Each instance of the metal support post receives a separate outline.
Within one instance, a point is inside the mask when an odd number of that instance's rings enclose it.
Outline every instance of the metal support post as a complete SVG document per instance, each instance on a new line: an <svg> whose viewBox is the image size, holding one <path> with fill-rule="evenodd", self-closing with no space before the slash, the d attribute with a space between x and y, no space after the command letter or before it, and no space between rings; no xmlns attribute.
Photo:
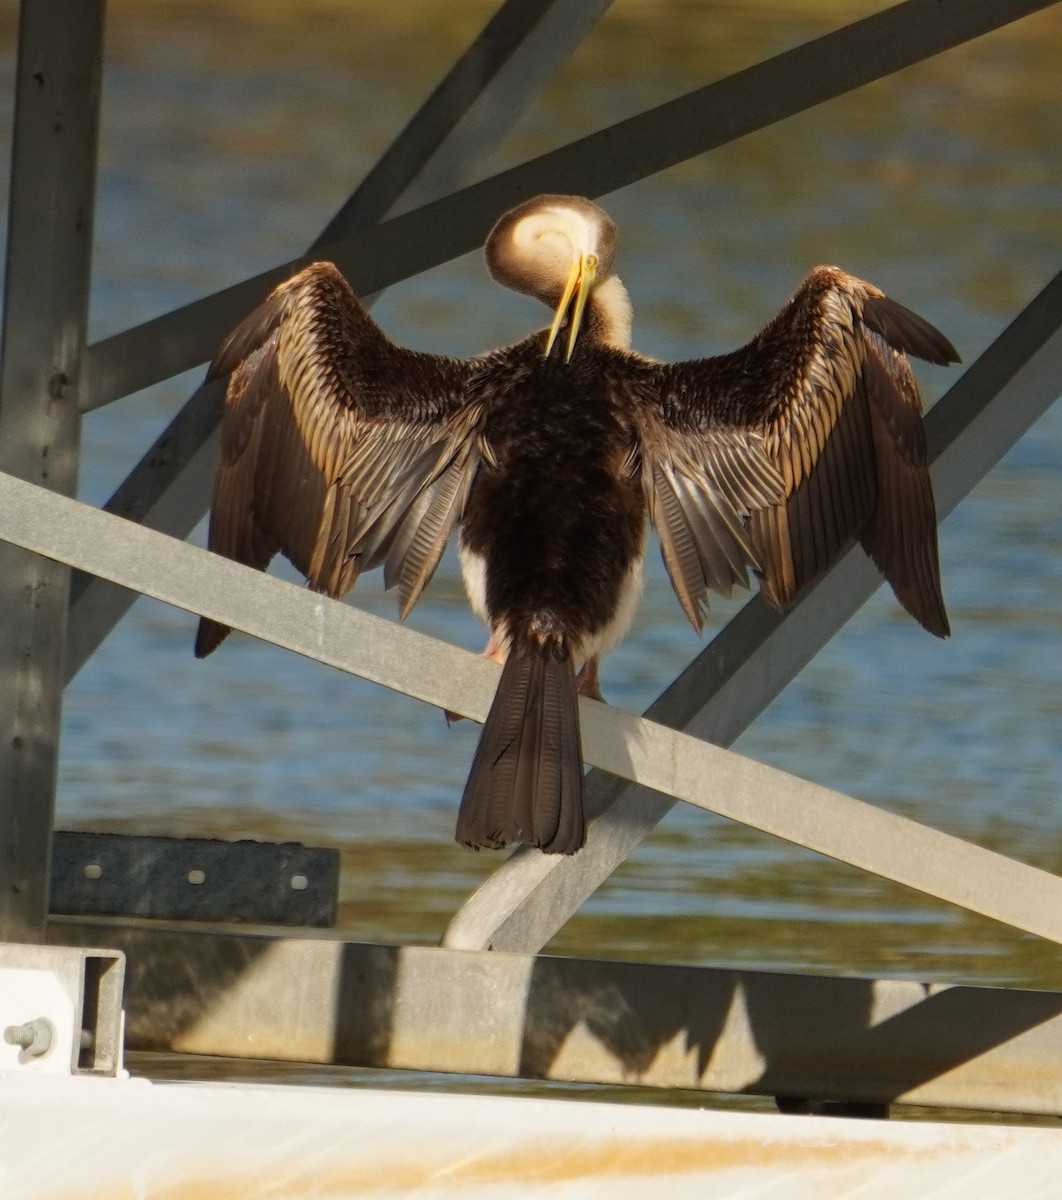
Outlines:
<svg viewBox="0 0 1062 1200"><path fill-rule="evenodd" d="M86 329L104 17L104 0L22 0L0 376L0 469L70 496L75 491L79 442L78 386ZM47 908L49 855L56 774L69 571L65 566L6 544L0 547L0 744L0 940L41 940Z"/></svg>

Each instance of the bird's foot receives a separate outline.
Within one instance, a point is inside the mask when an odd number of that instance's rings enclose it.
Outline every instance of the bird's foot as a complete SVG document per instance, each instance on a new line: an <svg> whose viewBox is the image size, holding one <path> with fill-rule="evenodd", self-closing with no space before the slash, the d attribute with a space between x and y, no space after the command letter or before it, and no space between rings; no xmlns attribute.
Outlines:
<svg viewBox="0 0 1062 1200"><path fill-rule="evenodd" d="M577 675L576 680L578 694L598 701L607 704L599 688L598 672L599 660L596 656L587 660Z"/></svg>

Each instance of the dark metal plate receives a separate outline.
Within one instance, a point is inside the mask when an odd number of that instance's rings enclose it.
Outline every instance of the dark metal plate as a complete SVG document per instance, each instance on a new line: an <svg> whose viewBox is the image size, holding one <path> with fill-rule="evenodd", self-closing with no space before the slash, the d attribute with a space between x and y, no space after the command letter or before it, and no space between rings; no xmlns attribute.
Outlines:
<svg viewBox="0 0 1062 1200"><path fill-rule="evenodd" d="M221 840L57 831L54 836L50 911L57 914L137 916L164 919L327 927L335 924L339 869L339 851L286 843L278 844L246 840L231 842Z"/></svg>

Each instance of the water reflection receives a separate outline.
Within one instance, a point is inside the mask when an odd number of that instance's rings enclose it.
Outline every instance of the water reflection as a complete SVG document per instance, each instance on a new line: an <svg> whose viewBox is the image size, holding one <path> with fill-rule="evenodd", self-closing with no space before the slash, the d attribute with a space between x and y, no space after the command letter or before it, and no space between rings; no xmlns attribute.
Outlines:
<svg viewBox="0 0 1062 1200"><path fill-rule="evenodd" d="M749 337L815 262L835 262L878 283L945 329L970 363L1062 262L1062 134L1056 96L1062 13L1052 10L607 198L622 233L621 270L634 299L639 350L679 358L727 348ZM493 9L489 0L431 6L431 36L423 36L426 5L111 2L109 18L91 336L101 337L301 252ZM313 839L344 847L343 920L355 936L429 940L495 860L452 845L453 818L475 735L424 706L241 638L205 664L191 659L192 618L144 600L68 691L59 811L66 826ZM742 752L1057 871L1061 755L1059 739L1062 418L1050 413L942 528L942 557L954 638L936 645L879 593L738 744ZM563 952L1038 984L1056 983L1055 954L1044 944L698 812L677 810L553 944ZM501 168L784 49L880 4L809 1L761 5L621 0L483 169ZM540 316L527 301L496 291L472 255L392 290L375 314L394 338L414 346L465 354L523 334ZM605 662L604 688L612 703L641 710L699 649L655 560L634 636ZM86 423L82 494L99 504L196 383L189 375L96 413ZM411 623L472 648L482 641L449 556ZM0 104L9 104L13 64L12 13L0 14ZM391 616L394 604L371 579L360 584L354 603ZM928 399L935 399L956 374L920 367ZM738 601L715 606L720 626Z"/></svg>

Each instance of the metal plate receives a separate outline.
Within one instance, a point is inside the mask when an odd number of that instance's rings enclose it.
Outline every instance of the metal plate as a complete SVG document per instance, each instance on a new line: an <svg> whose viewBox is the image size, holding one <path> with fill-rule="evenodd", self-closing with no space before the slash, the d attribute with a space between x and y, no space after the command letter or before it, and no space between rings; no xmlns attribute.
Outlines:
<svg viewBox="0 0 1062 1200"><path fill-rule="evenodd" d="M252 922L256 924L328 927L335 923L339 869L339 851L287 843L105 834L58 831L54 836L51 911L58 914L134 916L173 920Z"/></svg>

